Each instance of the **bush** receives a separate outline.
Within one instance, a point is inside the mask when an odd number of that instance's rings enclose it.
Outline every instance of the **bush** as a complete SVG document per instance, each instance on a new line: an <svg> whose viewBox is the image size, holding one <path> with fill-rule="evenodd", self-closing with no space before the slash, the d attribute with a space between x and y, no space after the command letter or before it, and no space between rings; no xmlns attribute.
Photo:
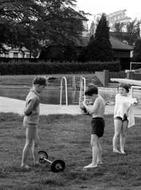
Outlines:
<svg viewBox="0 0 141 190"><path fill-rule="evenodd" d="M120 63L118 62L87 62L83 63L79 62L46 62L40 61L36 62L22 61L11 61L7 62L1 62L0 65L0 74L3 75L12 75L31 74L52 74L71 73L93 73L96 71L108 70L111 71L119 71L120 69Z"/></svg>

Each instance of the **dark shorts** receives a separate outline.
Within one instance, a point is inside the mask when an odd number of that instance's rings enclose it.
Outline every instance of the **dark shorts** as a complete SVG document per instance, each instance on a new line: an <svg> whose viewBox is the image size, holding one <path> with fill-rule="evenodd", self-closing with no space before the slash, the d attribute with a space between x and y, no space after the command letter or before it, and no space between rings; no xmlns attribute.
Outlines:
<svg viewBox="0 0 141 190"><path fill-rule="evenodd" d="M124 114L123 120L122 117L118 116L114 119L118 119L122 121L122 122L127 121L128 121L126 114Z"/></svg>
<svg viewBox="0 0 141 190"><path fill-rule="evenodd" d="M92 126L91 130L91 134L95 134L99 137L102 137L104 133L105 122L103 118L97 117L98 118L93 118L91 122L91 128Z"/></svg>

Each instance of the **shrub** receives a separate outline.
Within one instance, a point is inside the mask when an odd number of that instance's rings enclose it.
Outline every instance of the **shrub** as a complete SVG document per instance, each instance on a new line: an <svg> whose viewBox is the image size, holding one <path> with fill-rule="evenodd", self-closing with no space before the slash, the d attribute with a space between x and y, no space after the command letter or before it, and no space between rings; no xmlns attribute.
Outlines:
<svg viewBox="0 0 141 190"><path fill-rule="evenodd" d="M3 75L12 75L31 74L52 74L71 73L93 73L96 71L108 70L111 71L119 71L120 69L120 63L118 62L83 62L85 63L77 62L45 62L41 61L35 62L23 61L25 62L15 61L9 62L1 62L0 65L0 74Z"/></svg>

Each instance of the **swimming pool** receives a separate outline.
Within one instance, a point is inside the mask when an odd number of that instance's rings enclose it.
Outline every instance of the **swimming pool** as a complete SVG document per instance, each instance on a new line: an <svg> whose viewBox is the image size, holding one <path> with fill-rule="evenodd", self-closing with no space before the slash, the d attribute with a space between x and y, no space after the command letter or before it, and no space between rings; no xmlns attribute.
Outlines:
<svg viewBox="0 0 141 190"><path fill-rule="evenodd" d="M18 99L23 100L25 100L27 94L30 88L29 86L13 85L1 85L0 88L0 96L1 96ZM58 86L47 86L42 95L41 96L41 103L50 104L60 104L60 87ZM116 88L109 88L99 87L99 93L102 95L106 102L114 102L114 98L116 93ZM68 88L68 104L71 105L77 105L79 102L79 97L80 89L78 89ZM65 104L66 102L65 91L63 87L62 94L62 104Z"/></svg>

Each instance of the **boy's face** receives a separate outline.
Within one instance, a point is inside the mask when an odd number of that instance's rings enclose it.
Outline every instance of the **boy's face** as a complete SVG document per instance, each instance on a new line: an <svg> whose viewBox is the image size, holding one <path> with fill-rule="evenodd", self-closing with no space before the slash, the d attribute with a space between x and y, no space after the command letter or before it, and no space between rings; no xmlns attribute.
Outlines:
<svg viewBox="0 0 141 190"><path fill-rule="evenodd" d="M37 92L40 93L44 90L46 86L44 85L39 85L39 84L35 86Z"/></svg>
<svg viewBox="0 0 141 190"><path fill-rule="evenodd" d="M92 96L88 96L87 94L86 99L88 99L93 102L94 102L97 96L97 94L93 94Z"/></svg>
<svg viewBox="0 0 141 190"><path fill-rule="evenodd" d="M119 94L124 95L122 96L127 95L127 92L125 88L121 87L119 87Z"/></svg>

